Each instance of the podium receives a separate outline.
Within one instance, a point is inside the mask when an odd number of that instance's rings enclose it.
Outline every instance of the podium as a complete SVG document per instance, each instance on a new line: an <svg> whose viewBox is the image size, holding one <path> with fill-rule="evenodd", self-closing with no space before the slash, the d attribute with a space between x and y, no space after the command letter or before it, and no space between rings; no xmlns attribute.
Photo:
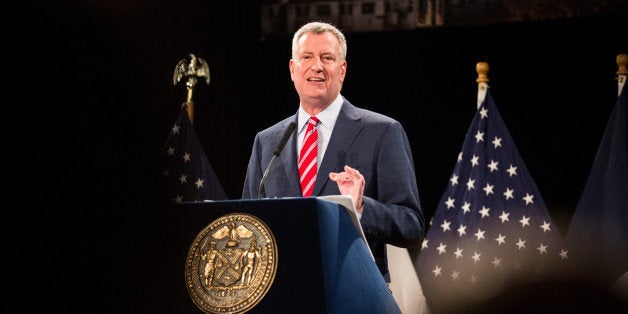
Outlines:
<svg viewBox="0 0 628 314"><path fill-rule="evenodd" d="M312 198L299 198L236 200L195 203L186 203L175 205L170 209L169 237L171 246L169 271L172 284L171 304L179 312L201 313L202 309L198 307L188 291L189 286L186 267L189 263L188 255L201 231L206 230L211 223L226 215L243 214L256 217L268 227L276 242L276 270L272 282L265 293L246 313L400 313L399 308L378 269L367 246L344 207L333 202Z"/></svg>

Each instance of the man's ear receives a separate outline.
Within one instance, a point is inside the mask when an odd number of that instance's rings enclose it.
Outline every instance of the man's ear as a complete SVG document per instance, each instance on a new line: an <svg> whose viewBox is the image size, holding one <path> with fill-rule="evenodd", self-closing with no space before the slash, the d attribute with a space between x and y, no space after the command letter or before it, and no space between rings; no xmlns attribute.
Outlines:
<svg viewBox="0 0 628 314"><path fill-rule="evenodd" d="M341 66L341 75L340 79L341 83L343 83L346 75L347 64L346 61L344 61Z"/></svg>

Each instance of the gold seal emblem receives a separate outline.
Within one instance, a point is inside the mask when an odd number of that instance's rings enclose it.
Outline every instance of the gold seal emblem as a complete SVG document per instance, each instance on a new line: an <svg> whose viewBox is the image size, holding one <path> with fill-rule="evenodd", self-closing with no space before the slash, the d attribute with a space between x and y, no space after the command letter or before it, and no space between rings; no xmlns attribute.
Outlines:
<svg viewBox="0 0 628 314"><path fill-rule="evenodd" d="M187 289L195 305L205 313L244 313L258 304L268 291L275 278L277 266L277 243L272 233L263 221L252 215L240 213L235 213L220 217L208 225L197 235L189 249L185 266L185 277Z"/></svg>

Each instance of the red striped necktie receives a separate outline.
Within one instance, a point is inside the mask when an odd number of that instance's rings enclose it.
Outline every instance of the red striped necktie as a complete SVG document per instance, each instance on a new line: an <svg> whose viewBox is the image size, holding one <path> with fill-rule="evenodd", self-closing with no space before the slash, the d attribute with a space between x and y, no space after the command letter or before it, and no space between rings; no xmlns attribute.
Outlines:
<svg viewBox="0 0 628 314"><path fill-rule="evenodd" d="M317 131L316 126L319 121L315 116L310 117L304 137L303 146L300 152L298 165L299 171L302 194L304 197L311 196L316 179L317 169L318 134Z"/></svg>

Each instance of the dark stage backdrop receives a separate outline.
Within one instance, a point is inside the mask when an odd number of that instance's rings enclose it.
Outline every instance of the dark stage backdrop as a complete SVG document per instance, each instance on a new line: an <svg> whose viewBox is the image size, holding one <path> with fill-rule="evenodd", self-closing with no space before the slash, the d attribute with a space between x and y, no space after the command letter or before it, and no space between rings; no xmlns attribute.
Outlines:
<svg viewBox="0 0 628 314"><path fill-rule="evenodd" d="M160 253L168 240L164 232L166 207L159 185L161 148L185 98L185 86L172 84L174 65L190 52L208 61L211 73L210 85L199 84L194 93L196 131L229 198L239 199L252 143L256 132L297 111L298 101L289 76L290 37L260 41L258 6L247 2L187 0L183 1L134 1L114 4L97 1L63 1L54 5L27 1L11 13L5 61L11 83L4 109L10 132L5 133L10 206L19 234L7 233L16 263L25 269L14 277L17 305L25 310L54 309L95 312L159 311L158 300L164 297L158 275L167 258ZM355 105L387 114L404 124L412 145L419 188L426 216L430 218L445 188L475 109L477 89L475 64L480 61L488 61L491 92L503 118L554 219L564 235L584 185L616 97L615 55L628 52L625 38L626 12L614 15L549 21L435 28L390 32L348 34L348 75L342 93Z"/></svg>

